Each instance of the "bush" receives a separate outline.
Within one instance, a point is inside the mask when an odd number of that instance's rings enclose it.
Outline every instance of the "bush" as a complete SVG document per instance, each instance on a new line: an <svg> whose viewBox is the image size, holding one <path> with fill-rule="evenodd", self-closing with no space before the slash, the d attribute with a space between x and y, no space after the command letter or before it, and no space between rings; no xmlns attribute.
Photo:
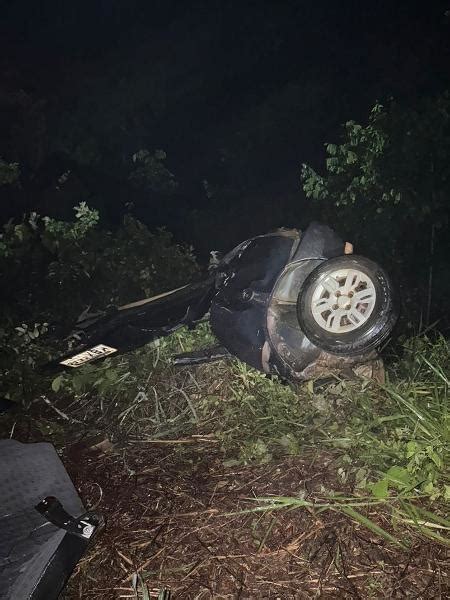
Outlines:
<svg viewBox="0 0 450 600"><path fill-rule="evenodd" d="M9 222L4 226L0 239L0 340L2 348L0 355L0 393L3 397L26 401L39 389L38 365L50 358L55 348L54 342L49 343L48 331L59 338L68 330L86 307L93 311L139 299L182 285L195 278L199 271L191 248L174 243L172 235L163 229L151 233L144 224L127 215L115 233L98 227L99 213L81 202L75 209L74 222L59 221L33 213L23 218L20 223Z"/></svg>

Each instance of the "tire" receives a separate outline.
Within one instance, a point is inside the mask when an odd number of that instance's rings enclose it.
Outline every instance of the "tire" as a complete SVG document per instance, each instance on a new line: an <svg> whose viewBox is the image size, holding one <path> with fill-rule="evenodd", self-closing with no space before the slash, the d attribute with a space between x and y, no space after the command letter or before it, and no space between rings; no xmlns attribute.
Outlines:
<svg viewBox="0 0 450 600"><path fill-rule="evenodd" d="M365 257L349 255L328 259L313 270L305 281L297 300L297 315L300 326L307 337L318 347L330 353L349 356L367 353L377 347L388 338L398 318L398 306L392 284L386 272L378 265Z"/></svg>

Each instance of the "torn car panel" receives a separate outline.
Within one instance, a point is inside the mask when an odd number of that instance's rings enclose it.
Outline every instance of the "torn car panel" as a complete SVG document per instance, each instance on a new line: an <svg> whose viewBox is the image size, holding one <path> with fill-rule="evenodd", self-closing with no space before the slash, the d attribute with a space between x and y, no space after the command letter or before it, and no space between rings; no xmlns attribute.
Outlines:
<svg viewBox="0 0 450 600"><path fill-rule="evenodd" d="M214 276L203 281L184 286L174 291L117 308L106 313L102 313L94 318L88 314L83 319L78 321L72 336L77 342L70 352L46 366L49 371L61 366L74 367L103 358L110 354L119 354L133 350L157 339L166 336L184 326L192 327L208 312L214 292Z"/></svg>

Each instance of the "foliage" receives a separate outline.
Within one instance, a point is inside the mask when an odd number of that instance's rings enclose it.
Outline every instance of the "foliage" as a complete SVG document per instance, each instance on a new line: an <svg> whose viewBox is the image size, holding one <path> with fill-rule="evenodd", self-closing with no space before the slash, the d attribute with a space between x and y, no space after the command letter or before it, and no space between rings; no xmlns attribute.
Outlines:
<svg viewBox="0 0 450 600"><path fill-rule="evenodd" d="M136 166L129 176L130 181L135 185L155 192L166 193L172 193L177 187L177 183L173 174L165 167L164 162L167 157L166 153L162 150L156 150L152 155L147 149L142 149L133 154L132 161Z"/></svg>
<svg viewBox="0 0 450 600"><path fill-rule="evenodd" d="M433 100L426 99L414 110L405 110L393 102L387 107L377 104L373 107L366 127L351 120L345 124L342 144L326 144L326 176L319 176L310 166L302 165L302 178L304 190L308 198L330 202L336 207L341 207L353 226L359 223L370 225L382 221L388 225L391 236L396 233L396 227L406 225L396 221L395 216L401 216L409 224L412 220L416 227L422 227L431 222L444 226L442 219L446 205L450 172L448 157L450 150L450 94L446 93Z"/></svg>
<svg viewBox="0 0 450 600"><path fill-rule="evenodd" d="M445 294L448 287L445 276L445 267L447 260L446 230L449 221L450 167L450 94L445 93L435 98L427 98L408 109L394 102L384 107L376 103L365 126L350 120L345 124L341 144L326 143L325 174L321 175L307 165L302 166L303 189L307 197L320 205L323 219L338 223L337 228L352 238L361 254L367 252L383 261L405 289L405 297L413 296L413 290L418 290L414 303L425 308L426 299L431 300L431 296ZM435 318L442 317L442 307L435 306ZM430 269L435 271L433 290Z"/></svg>
<svg viewBox="0 0 450 600"><path fill-rule="evenodd" d="M48 330L58 337L65 337L78 316L87 308L94 311L142 298L184 284L197 275L198 269L191 249L175 244L170 233L164 230L150 232L147 227L130 216L126 216L121 226L114 232L98 228L99 214L82 202L75 209L75 220L69 223L31 213L18 223L11 221L4 225L0 243L0 304L1 308L0 335L2 350L0 354L0 394L24 402L43 385L39 364L47 361L59 346L46 335Z"/></svg>
<svg viewBox="0 0 450 600"><path fill-rule="evenodd" d="M446 545L450 545L448 534L450 523L442 517L440 507L450 500L450 402L448 373L450 368L450 348L448 342L442 338L432 341L424 337L407 340L405 344L405 357L393 366L396 383L389 383L380 389L360 384L355 386L341 382L339 393L350 394L350 402L343 404L332 418L329 412L326 421L317 421L299 445L313 445L316 451L323 447L334 448L338 476L344 485L353 485L353 496L330 494L324 508L341 512L391 542L404 544L403 538L394 537L379 527L376 522L360 513L355 507L369 507L378 502L382 503L385 511L389 511L394 522L413 527L422 535ZM306 506L305 501L294 498L280 498L260 499L260 510ZM337 390L328 388L327 395ZM371 494L374 499L367 498L367 493Z"/></svg>
<svg viewBox="0 0 450 600"><path fill-rule="evenodd" d="M20 170L19 172L19 167L18 163L8 163L4 161L4 160L0 158L0 186L3 185L15 183L19 178Z"/></svg>
<svg viewBox="0 0 450 600"><path fill-rule="evenodd" d="M60 239L65 240L80 240L84 238L90 229L92 229L99 222L99 211L88 208L86 202L82 202L74 208L76 220L71 223L56 220L49 217L44 217L43 221L45 225L45 231L49 233L54 239L55 243L59 243Z"/></svg>

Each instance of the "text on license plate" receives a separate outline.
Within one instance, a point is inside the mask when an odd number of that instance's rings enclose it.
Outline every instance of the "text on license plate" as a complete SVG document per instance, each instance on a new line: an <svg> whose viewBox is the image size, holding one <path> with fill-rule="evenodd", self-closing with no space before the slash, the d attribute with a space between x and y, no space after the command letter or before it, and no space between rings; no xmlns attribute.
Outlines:
<svg viewBox="0 0 450 600"><path fill-rule="evenodd" d="M59 363L63 365L71 367L78 367L86 363L96 359L104 357L117 352L117 349L108 346L106 345L100 344L96 346L64 360Z"/></svg>

